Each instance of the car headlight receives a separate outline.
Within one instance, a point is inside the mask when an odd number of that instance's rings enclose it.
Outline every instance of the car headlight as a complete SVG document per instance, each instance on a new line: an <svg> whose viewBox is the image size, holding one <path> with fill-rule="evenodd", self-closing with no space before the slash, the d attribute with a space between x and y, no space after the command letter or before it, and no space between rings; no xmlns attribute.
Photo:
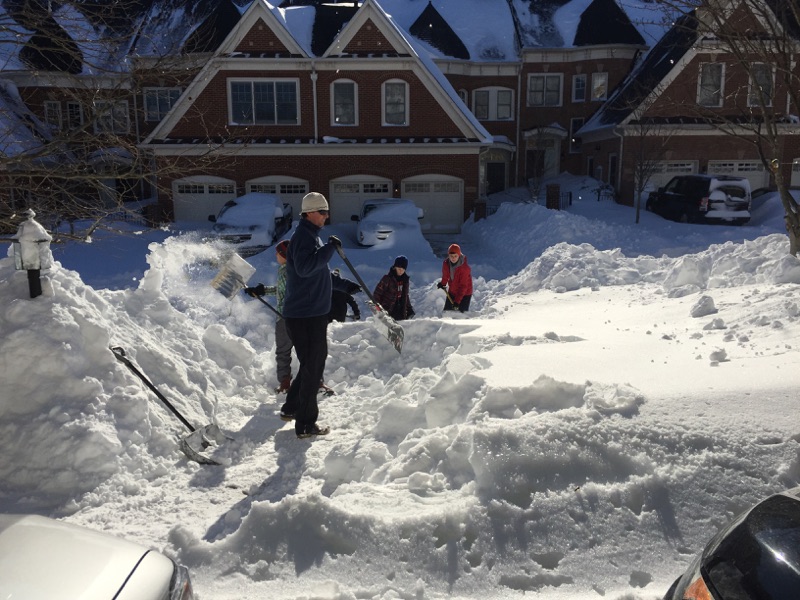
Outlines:
<svg viewBox="0 0 800 600"><path fill-rule="evenodd" d="M170 593L169 600L194 600L193 590L188 569L181 565L176 565L170 585Z"/></svg>

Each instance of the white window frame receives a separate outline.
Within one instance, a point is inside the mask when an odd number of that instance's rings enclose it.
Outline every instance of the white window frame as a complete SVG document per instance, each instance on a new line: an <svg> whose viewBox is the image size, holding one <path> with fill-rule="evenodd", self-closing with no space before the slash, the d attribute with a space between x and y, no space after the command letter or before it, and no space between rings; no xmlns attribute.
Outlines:
<svg viewBox="0 0 800 600"><path fill-rule="evenodd" d="M608 72L597 72L592 73L591 86L591 102L605 101L608 96L609 83Z"/></svg>
<svg viewBox="0 0 800 600"><path fill-rule="evenodd" d="M358 126L359 120L358 84L354 81L350 79L339 79L332 82L330 87L331 125L337 127L354 126ZM352 108L353 112L353 120L350 122L342 122L337 116L337 107L340 103L337 101L336 88L342 85L347 85L351 87L353 94L353 104Z"/></svg>
<svg viewBox="0 0 800 600"><path fill-rule="evenodd" d="M146 122L160 122L174 105L177 101L180 95L182 90L176 87L145 87L143 90L143 103L145 119ZM150 105L155 99L155 112L151 111Z"/></svg>
<svg viewBox="0 0 800 600"><path fill-rule="evenodd" d="M709 62L705 63L701 63L699 67L697 87L697 105L710 108L718 108L723 106L725 73L725 64L716 62ZM716 95L716 103L704 102L703 94L704 90L712 86L706 83L708 73L704 70L712 67L719 67L719 86L715 93Z"/></svg>
<svg viewBox="0 0 800 600"><path fill-rule="evenodd" d="M130 132L130 123L129 104L127 100L121 100L111 101L99 100L95 102L95 112L94 129L95 133L118 133L126 134Z"/></svg>
<svg viewBox="0 0 800 600"><path fill-rule="evenodd" d="M398 127L405 127L409 125L409 100L410 86L405 80L399 79L391 79L384 82L381 87L382 123L383 126ZM387 109L389 108L387 94L387 86L402 84L404 87L402 114L402 122L390 122L388 119L388 113ZM400 114L401 111L396 111L391 114Z"/></svg>
<svg viewBox="0 0 800 600"><path fill-rule="evenodd" d="M484 121L509 121L513 119L514 115L514 100L513 89L497 86L478 88L473 91L473 112L478 119ZM501 102L501 96L508 96L508 102ZM479 98L486 98L485 104L479 101ZM485 105L485 113L480 109ZM506 112L508 116L500 116Z"/></svg>
<svg viewBox="0 0 800 600"><path fill-rule="evenodd" d="M467 90L465 89L459 89L457 93L459 97L465 105L469 107L469 101L468 103L469 94Z"/></svg>
<svg viewBox="0 0 800 600"><path fill-rule="evenodd" d="M575 74L572 79L572 102L585 102L587 94L587 74ZM581 85L577 84L582 81ZM579 89L581 93L578 94Z"/></svg>
<svg viewBox="0 0 800 600"><path fill-rule="evenodd" d="M66 104L66 112L65 123L70 130L80 129L84 124L84 113L82 103L75 101L68 101Z"/></svg>
<svg viewBox="0 0 800 600"><path fill-rule="evenodd" d="M228 78L227 83L228 105L228 114L229 124L233 126L239 125L278 126L299 126L301 111L299 78ZM256 106L258 102L255 97L256 91L256 84L271 84L274 92L277 84L292 84L294 91L294 118L290 120L280 118L280 112L279 108L281 103L277 101L277 92L272 111L272 118L268 119L264 118L260 119L256 118L257 111ZM235 98L234 85L249 84L250 90L241 90L242 93L249 92L249 98L250 118L239 118L246 115L234 115ZM239 104L245 103L240 100Z"/></svg>
<svg viewBox="0 0 800 600"><path fill-rule="evenodd" d="M62 116L61 103L58 101L52 101L48 100L43 102L44 108L44 119L46 124L54 131L60 131L62 127Z"/></svg>
<svg viewBox="0 0 800 600"><path fill-rule="evenodd" d="M774 104L775 86L775 71L773 66L767 63L753 63L751 66L751 76L749 77L748 98L748 106L753 107L761 106L758 100L756 92L756 82L754 78L756 69L763 69L769 72L769 79L770 89L767 95L769 100L765 107L770 107Z"/></svg>
<svg viewBox="0 0 800 600"><path fill-rule="evenodd" d="M560 107L563 103L563 73L532 73L528 75L528 86L527 103L529 107ZM548 91L551 93L555 91L554 89L548 89L548 82L551 82L555 79L558 85L558 98L556 102L547 102ZM534 79L542 79L543 85L541 92L538 90L533 90L533 83ZM542 102L534 102L533 97L534 93L542 93Z"/></svg>

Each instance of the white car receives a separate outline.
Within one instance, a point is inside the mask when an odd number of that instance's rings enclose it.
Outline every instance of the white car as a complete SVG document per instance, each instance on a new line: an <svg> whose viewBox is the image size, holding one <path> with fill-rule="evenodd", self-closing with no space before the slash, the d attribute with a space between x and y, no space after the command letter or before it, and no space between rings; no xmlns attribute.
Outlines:
<svg viewBox="0 0 800 600"><path fill-rule="evenodd" d="M229 201L223 206L218 215L209 215L209 221L214 223L213 230L215 238L231 245L239 255L245 258L260 253L272 245L291 228L293 216L291 205L282 202L278 196L273 194L253 192Z"/></svg>
<svg viewBox="0 0 800 600"><path fill-rule="evenodd" d="M90 600L192 600L194 596L188 571L164 555L141 545L83 527L36 515L2 514L0 518L0 598L17 598L27 600L77 599Z"/></svg>
<svg viewBox="0 0 800 600"><path fill-rule="evenodd" d="M383 198L364 201L359 215L352 215L351 220L357 221L356 240L360 246L371 246L388 239L392 234L403 229L414 229L421 232L419 220L424 219L424 212L411 201L399 198Z"/></svg>

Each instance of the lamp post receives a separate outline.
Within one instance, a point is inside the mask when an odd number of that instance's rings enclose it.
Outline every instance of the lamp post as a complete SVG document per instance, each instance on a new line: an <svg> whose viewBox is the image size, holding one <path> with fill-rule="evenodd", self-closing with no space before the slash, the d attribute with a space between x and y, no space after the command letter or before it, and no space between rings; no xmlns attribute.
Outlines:
<svg viewBox="0 0 800 600"><path fill-rule="evenodd" d="M40 223L34 220L35 212L29 208L23 213L28 218L20 224L16 234L12 236L16 270L26 270L28 277L30 297L34 298L42 294L40 275L40 270L52 267L52 255L50 251L50 244L52 238Z"/></svg>

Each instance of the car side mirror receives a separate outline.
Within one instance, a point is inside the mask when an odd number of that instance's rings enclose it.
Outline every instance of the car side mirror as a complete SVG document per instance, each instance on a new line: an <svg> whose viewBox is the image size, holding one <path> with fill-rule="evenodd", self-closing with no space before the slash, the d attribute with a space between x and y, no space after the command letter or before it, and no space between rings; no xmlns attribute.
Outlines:
<svg viewBox="0 0 800 600"><path fill-rule="evenodd" d="M216 223L216 219L217 220L215 215L212 214L208 216L208 220L213 223Z"/></svg>
<svg viewBox="0 0 800 600"><path fill-rule="evenodd" d="M351 221L355 221L356 222L360 221L360 219L358 215L351 215Z"/></svg>

